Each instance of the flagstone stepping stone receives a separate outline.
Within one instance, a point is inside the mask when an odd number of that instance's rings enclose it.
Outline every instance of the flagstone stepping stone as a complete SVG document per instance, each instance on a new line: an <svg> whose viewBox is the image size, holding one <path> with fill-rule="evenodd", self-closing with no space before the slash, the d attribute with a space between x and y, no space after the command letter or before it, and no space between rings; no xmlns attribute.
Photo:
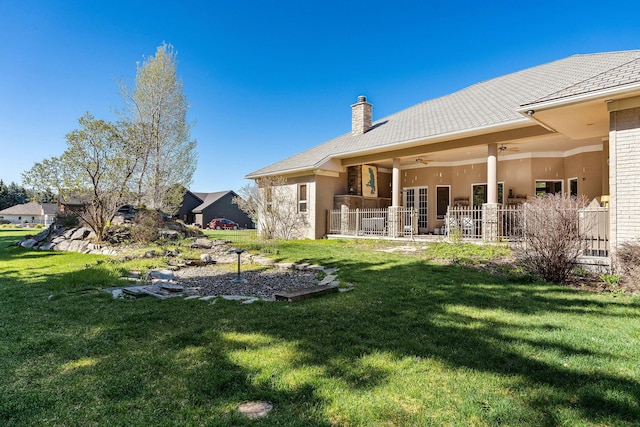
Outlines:
<svg viewBox="0 0 640 427"><path fill-rule="evenodd" d="M282 301L293 302L299 301L313 297L323 295L331 292L335 292L338 290L338 286L334 283L326 285L320 285L289 291L276 293L274 298L278 301Z"/></svg>
<svg viewBox="0 0 640 427"><path fill-rule="evenodd" d="M135 286L133 287L128 287L122 288L122 292L123 292L129 295L136 296L145 296L149 294L144 290L145 286Z"/></svg>
<svg viewBox="0 0 640 427"><path fill-rule="evenodd" d="M184 289L184 287L167 281L159 281L155 284L161 288L170 292L182 292Z"/></svg>
<svg viewBox="0 0 640 427"><path fill-rule="evenodd" d="M338 276L332 275L327 275L320 281L319 285L327 285L335 281L337 277Z"/></svg>
<svg viewBox="0 0 640 427"><path fill-rule="evenodd" d="M254 401L252 402L246 402L241 404L238 408L239 412L252 419L261 418L267 416L269 412L273 409L273 405L271 403L264 401Z"/></svg>
<svg viewBox="0 0 640 427"><path fill-rule="evenodd" d="M156 279L163 280L172 280L174 279L174 275L173 271L166 269L162 270L153 270L149 272L149 278L152 280Z"/></svg>
<svg viewBox="0 0 640 427"><path fill-rule="evenodd" d="M254 302L259 300L259 298L255 297L236 295L221 295L220 297L226 300L237 301L241 301L242 304L250 304Z"/></svg>
<svg viewBox="0 0 640 427"><path fill-rule="evenodd" d="M294 268L294 263L280 263L276 265L278 265L279 269L284 270L286 270Z"/></svg>

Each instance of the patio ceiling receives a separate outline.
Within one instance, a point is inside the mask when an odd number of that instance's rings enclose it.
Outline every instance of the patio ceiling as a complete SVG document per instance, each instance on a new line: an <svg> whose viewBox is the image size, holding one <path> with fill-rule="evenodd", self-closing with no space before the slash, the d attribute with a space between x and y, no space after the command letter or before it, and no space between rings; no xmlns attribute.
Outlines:
<svg viewBox="0 0 640 427"><path fill-rule="evenodd" d="M573 140L561 134L548 132L544 135L526 139L503 140L497 144L505 149L498 152L499 159L508 159L555 156L564 156L577 149L602 145L603 136L594 136L578 141ZM399 152L393 153L401 160L401 168L423 167L452 166L470 163L486 163L488 150L486 141L481 144L465 146L451 149L442 149L448 144L431 144L408 148L405 153ZM345 166L349 165L370 163L382 168L393 168L393 161L390 153L379 153L355 158L345 159L341 162Z"/></svg>

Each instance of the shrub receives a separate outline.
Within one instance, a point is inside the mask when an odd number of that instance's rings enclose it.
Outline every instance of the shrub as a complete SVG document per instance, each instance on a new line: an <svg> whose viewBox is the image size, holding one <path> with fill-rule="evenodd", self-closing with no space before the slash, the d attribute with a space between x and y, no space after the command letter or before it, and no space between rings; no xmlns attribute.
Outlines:
<svg viewBox="0 0 640 427"><path fill-rule="evenodd" d="M56 215L56 222L61 223L64 227L68 228L72 228L78 226L80 222L78 216L74 213L60 213Z"/></svg>
<svg viewBox="0 0 640 427"><path fill-rule="evenodd" d="M614 265L624 278L626 282L635 284L640 283L640 241L628 241L630 242L625 242L618 246L614 254Z"/></svg>
<svg viewBox="0 0 640 427"><path fill-rule="evenodd" d="M577 198L559 194L545 196L529 200L524 206L523 242L515 250L516 257L526 270L549 282L561 283L566 281L577 264L577 259L581 253L584 236L590 225L585 223L590 217L581 219L579 210L586 205L585 197Z"/></svg>
<svg viewBox="0 0 640 427"><path fill-rule="evenodd" d="M131 228L131 237L134 242L149 243L159 239L163 223L162 214L155 210L139 210L133 220L133 224Z"/></svg>

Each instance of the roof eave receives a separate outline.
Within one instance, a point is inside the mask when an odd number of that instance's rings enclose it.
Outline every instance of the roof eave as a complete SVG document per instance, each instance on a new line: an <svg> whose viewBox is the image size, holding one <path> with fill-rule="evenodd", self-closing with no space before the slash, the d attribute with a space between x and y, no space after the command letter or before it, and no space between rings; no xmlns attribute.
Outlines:
<svg viewBox="0 0 640 427"><path fill-rule="evenodd" d="M245 175L245 179L258 179L263 177L287 175L302 175L310 173L314 174L319 170L321 170L323 165L332 160L377 153L393 148L393 149L410 148L417 145L430 144L450 140L454 140L464 138L490 133L514 129L531 125L532 120L528 117L519 119L514 119L500 123L477 127L460 131L451 132L406 140L393 142L369 149L352 151L347 153L344 152L337 155L326 156L310 166L304 166L297 168L292 168L269 172L261 173L256 172Z"/></svg>
<svg viewBox="0 0 640 427"><path fill-rule="evenodd" d="M640 91L640 82L632 84L574 95L546 101L524 104L516 110L519 113L530 117L537 110L545 110L572 105L576 104L600 99L607 100L608 98L619 97L627 94L631 95Z"/></svg>

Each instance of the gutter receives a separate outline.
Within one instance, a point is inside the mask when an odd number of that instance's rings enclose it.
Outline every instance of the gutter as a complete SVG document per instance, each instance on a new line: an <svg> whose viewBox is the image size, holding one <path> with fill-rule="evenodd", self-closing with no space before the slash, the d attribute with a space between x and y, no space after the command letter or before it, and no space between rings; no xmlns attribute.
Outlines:
<svg viewBox="0 0 640 427"><path fill-rule="evenodd" d="M640 82L639 82L620 87L610 88L582 94L569 96L552 100L539 102L535 102L528 104L523 104L520 108L516 109L517 112L524 115L533 116L533 114L529 111L544 110L581 103L584 102L597 100L601 98L606 98L624 94L629 92L640 91Z"/></svg>
<svg viewBox="0 0 640 427"><path fill-rule="evenodd" d="M398 141L363 150L339 153L338 155L328 155L311 165L290 169L285 169L277 171L258 174L256 173L245 175L245 179L256 179L262 177L271 176L286 175L304 172L315 172L320 166L333 159L337 159L341 160L347 156L351 157L377 153L390 148L397 149L409 148L420 145L424 145L476 136L484 134L510 130L524 127L531 124L531 120L528 116L527 118L515 119L505 122L468 129L429 136L402 141ZM542 126L549 130L546 126Z"/></svg>

